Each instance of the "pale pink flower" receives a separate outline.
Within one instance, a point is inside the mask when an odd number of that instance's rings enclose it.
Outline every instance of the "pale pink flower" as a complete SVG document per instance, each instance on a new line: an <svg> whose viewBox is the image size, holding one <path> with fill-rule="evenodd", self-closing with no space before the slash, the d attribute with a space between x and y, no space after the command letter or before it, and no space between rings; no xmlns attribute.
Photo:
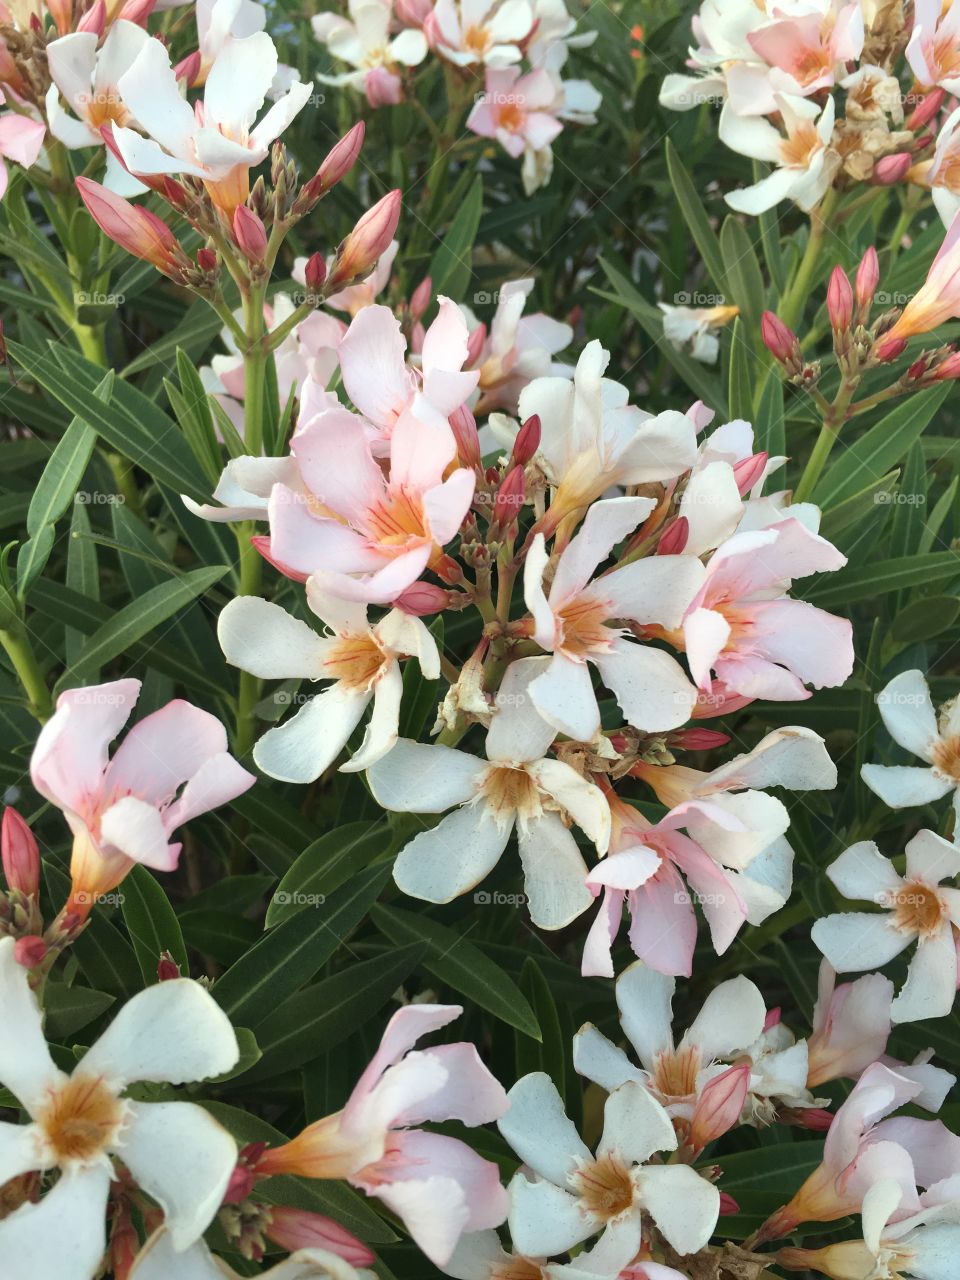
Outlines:
<svg viewBox="0 0 960 1280"><path fill-rule="evenodd" d="M885 332L875 345L874 352L880 359L893 359L903 348L906 339L933 330L960 313L960 216L955 216L923 284L908 302L892 327Z"/></svg>
<svg viewBox="0 0 960 1280"><path fill-rule="evenodd" d="M960 106L947 117L939 130L932 158L916 164L910 174L911 180L919 181L930 188L932 199L945 227L949 228L960 211L960 135L957 131L960 124Z"/></svg>
<svg viewBox="0 0 960 1280"><path fill-rule="evenodd" d="M960 700L952 699L935 711L926 679L919 670L914 669L895 676L877 696L877 705L886 728L896 743L925 762L926 766L887 766L865 763L861 771L862 780L890 807L895 809L927 804L952 793L954 810L960 814Z"/></svg>
<svg viewBox="0 0 960 1280"><path fill-rule="evenodd" d="M518 395L534 379L551 375L565 376L572 371L572 367L554 362L553 358L573 341L573 329L567 324L553 319L541 312L524 315L524 308L536 282L528 278L508 282L500 287L496 296L497 306L482 348L475 362L480 374L479 385L480 398L476 406L477 413L499 408L516 413ZM476 324L472 316L468 317L472 334Z"/></svg>
<svg viewBox="0 0 960 1280"><path fill-rule="evenodd" d="M850 846L827 869L827 876L847 899L872 901L885 910L881 913L844 913L825 917L815 922L811 938L838 972L858 971L883 966L915 942L918 948L909 966L905 984L891 1006L891 1020L896 1023L947 1015L952 1008L958 983L957 952L954 943L954 927L960 927L960 890L940 884L960 874L960 848L929 831L921 831L906 844L906 873L902 878L871 840Z"/></svg>
<svg viewBox="0 0 960 1280"><path fill-rule="evenodd" d="M952 94L960 93L960 14L951 6L944 7L939 0L915 0L913 11L913 26L905 52L906 59L920 84L925 86L940 85Z"/></svg>
<svg viewBox="0 0 960 1280"><path fill-rule="evenodd" d="M413 583L455 535L472 502L476 476L472 470L457 468L444 480L444 474L455 456L455 440L445 420L441 430L405 412L397 421L391 433L389 470L386 475L374 456L361 419L341 406L323 409L299 427L290 444L306 489L305 494L278 482L271 490L268 507L271 535L262 545L265 556L288 576L303 579L315 574L320 587L344 598L379 603L391 602Z"/></svg>
<svg viewBox="0 0 960 1280"><path fill-rule="evenodd" d="M5 193L9 182L9 174L5 161L12 161L26 168L30 168L36 161L42 149L47 127L41 122L11 111L0 113L0 200Z"/></svg>
<svg viewBox="0 0 960 1280"><path fill-rule="evenodd" d="M431 44L441 56L459 66L470 66L481 63L494 67L500 67L521 61L520 43L533 31L534 12L527 0L436 0L433 11L424 23L424 30Z"/></svg>
<svg viewBox="0 0 960 1280"><path fill-rule="evenodd" d="M135 862L166 872L175 869L182 845L170 841L177 828L199 815L227 803L253 785L255 778L228 754L226 731L214 716L177 698L146 717L130 730L111 760L108 748L131 714L141 691L140 680L126 679L64 691L58 698L56 712L40 731L31 759L31 777L36 790L61 810L74 835L71 908L86 916L97 896L115 887Z"/></svg>
<svg viewBox="0 0 960 1280"><path fill-rule="evenodd" d="M288 782L312 783L337 759L371 702L373 707L363 742L341 771L364 770L389 751L396 741L403 684L398 658L415 654L425 680L436 680L440 674L440 658L435 641L422 621L395 608L374 624L368 623L366 606L324 593L311 578L307 585L308 606L333 634L322 636L277 605L250 595L233 599L220 614L218 636L227 661L263 679L300 679L332 682L282 725L272 728L255 743L254 760L265 773Z"/></svg>
<svg viewBox="0 0 960 1280"><path fill-rule="evenodd" d="M693 678L700 688L709 691L713 676L731 690L752 698L798 700L810 697L805 682L818 687L842 685L853 669L852 627L848 621L787 596L792 580L815 573L838 570L847 560L830 542L812 532L797 517L788 517L765 528L738 531L718 548L707 564L705 582L685 616L677 642L685 649Z"/></svg>
<svg viewBox="0 0 960 1280"><path fill-rule="evenodd" d="M725 198L728 205L736 211L756 215L774 207L784 199L792 199L805 213L814 208L829 189L841 160L830 147L835 115L834 99L830 96L822 108L810 99L777 93L775 105L782 118L785 136L767 120L759 116L736 115L728 101L721 113L719 128L720 139L735 152L776 165L771 173L752 186L728 193Z"/></svg>
<svg viewBox="0 0 960 1280"><path fill-rule="evenodd" d="M416 1040L456 1019L463 1010L458 1006L411 1004L397 1011L389 1022L378 1049L341 1111L312 1123L290 1142L267 1150L254 1171L260 1178L286 1173L313 1178L342 1178L381 1201L402 1220L421 1250L439 1266L448 1261L462 1233L497 1227L507 1215L507 1198L495 1164L481 1158L459 1140L418 1128L424 1123L458 1120L471 1127L499 1119L509 1106L503 1089L482 1063L473 1045L463 1042L415 1051Z"/></svg>
<svg viewBox="0 0 960 1280"><path fill-rule="evenodd" d="M588 510L580 530L555 560L547 552L542 534L535 536L524 564L524 597L533 617L533 635L540 647L554 654L544 674L531 683L530 694L539 713L559 731L579 741L591 741L600 730L600 714L588 664L595 664L604 683L613 691L627 722L649 733L677 728L688 720L698 694L675 659L660 649L628 639L628 628L616 625L620 620L643 624L657 623L667 628L678 625L704 578L704 569L694 556L652 556L592 578L596 569L657 505L653 499L624 497L596 502ZM544 592L544 573L552 564L553 574L548 596Z"/></svg>
<svg viewBox="0 0 960 1280"><path fill-rule="evenodd" d="M548 148L562 130L562 123L554 113L557 95L556 85L549 72L540 68L522 75L517 67L494 68L488 66L485 77L485 92L477 100L467 119L466 126L479 136L496 139L508 154L516 160L527 151L537 152ZM532 189L525 183L525 188L530 195Z"/></svg>
<svg viewBox="0 0 960 1280"><path fill-rule="evenodd" d="M428 46L422 31L410 26L391 36L392 6L389 0L349 0L349 18L327 12L316 14L311 19L312 30L318 41L326 45L332 57L353 66L355 70L331 76L321 74L317 77L322 83L349 86L364 92L372 107L399 103L403 97L402 76L404 69L418 65L427 56Z"/></svg>
<svg viewBox="0 0 960 1280"><path fill-rule="evenodd" d="M401 738L393 750L373 765L367 775L372 793L382 807L395 812L440 813L453 809L437 826L421 832L400 851L394 867L394 879L403 892L426 901L448 902L475 887L495 867L516 827L530 916L539 927L556 930L573 921L592 901L585 885L587 868L568 824L574 821L602 853L608 847L610 814L603 792L566 763L546 756L557 732L536 712L528 692L531 681L542 673L548 658L523 658L510 663L498 693L497 708L486 737L486 759L441 745L422 744Z"/></svg>
<svg viewBox="0 0 960 1280"><path fill-rule="evenodd" d="M891 1030L890 1008L894 993L893 982L877 973L871 973L851 983L844 983L837 988L835 971L825 959L820 966L818 981L818 996L812 1020L812 1031L808 1039L809 1074L808 1083L811 1088L837 1078L857 1078L869 1065L883 1056Z"/></svg>
<svg viewBox="0 0 960 1280"><path fill-rule="evenodd" d="M805 97L832 86L843 76L847 63L859 58L864 43L864 17L859 3L842 4L834 0L821 12L800 13L796 16L781 16L775 8L776 19L747 34L749 46L771 67L769 82L773 92Z"/></svg>

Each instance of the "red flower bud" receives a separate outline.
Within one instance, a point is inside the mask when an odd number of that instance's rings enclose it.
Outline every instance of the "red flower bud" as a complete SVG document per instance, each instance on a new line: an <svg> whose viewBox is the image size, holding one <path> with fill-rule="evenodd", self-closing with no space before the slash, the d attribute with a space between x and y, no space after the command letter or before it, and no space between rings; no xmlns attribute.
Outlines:
<svg viewBox="0 0 960 1280"><path fill-rule="evenodd" d="M511 459L513 466L523 466L533 458L540 444L541 436L541 424L539 415L534 414L523 423L514 442Z"/></svg>
<svg viewBox="0 0 960 1280"><path fill-rule="evenodd" d="M515 465L506 475L501 483L494 500L492 518L492 525L502 529L516 521L525 498L525 481L523 468Z"/></svg>
<svg viewBox="0 0 960 1280"><path fill-rule="evenodd" d="M874 356L879 360L887 362L897 358L906 348L907 342L905 338L892 337L887 339L881 338L875 345L873 349Z"/></svg>
<svg viewBox="0 0 960 1280"><path fill-rule="evenodd" d="M17 962L25 968L31 969L42 963L47 953L47 946L43 938L35 935L18 938L14 947L14 955Z"/></svg>
<svg viewBox="0 0 960 1280"><path fill-rule="evenodd" d="M728 1193L720 1191L719 1216L732 1216L740 1213L740 1204Z"/></svg>
<svg viewBox="0 0 960 1280"><path fill-rule="evenodd" d="M855 289L857 305L861 312L861 319L865 318L869 308L872 303L879 279L879 264L876 250L872 245L866 251L859 265L856 276Z"/></svg>
<svg viewBox="0 0 960 1280"><path fill-rule="evenodd" d="M286 1206L270 1206L270 1223L266 1229L267 1236L288 1252L311 1248L325 1250L336 1255L355 1267L365 1267L375 1261L375 1255L348 1231L333 1220L322 1215L305 1210Z"/></svg>
<svg viewBox="0 0 960 1280"><path fill-rule="evenodd" d="M169 951L165 950L160 955L157 967L157 978L158 982L162 982L177 979L181 977L181 971L179 966Z"/></svg>
<svg viewBox="0 0 960 1280"><path fill-rule="evenodd" d="M180 61L174 68L175 77L179 80L183 80L187 88L192 88L197 84L202 68L202 56L199 50L195 51Z"/></svg>
<svg viewBox="0 0 960 1280"><path fill-rule="evenodd" d="M201 247L197 252L197 262L200 269L208 274L212 274L216 272L218 267L218 260L216 251L209 247Z"/></svg>
<svg viewBox="0 0 960 1280"><path fill-rule="evenodd" d="M191 264L170 228L153 212L119 197L96 182L81 176L75 180L82 199L89 213L107 236L137 258L151 262L159 271L178 282L182 282L184 270L191 268Z"/></svg>
<svg viewBox="0 0 960 1280"><path fill-rule="evenodd" d="M474 415L465 404L457 408L448 420L456 442L458 458L462 466L478 469L482 463L478 433Z"/></svg>
<svg viewBox="0 0 960 1280"><path fill-rule="evenodd" d="M309 291L320 291L323 286L327 272L325 259L321 253L315 252L308 258L304 268L306 285Z"/></svg>
<svg viewBox="0 0 960 1280"><path fill-rule="evenodd" d="M765 345L774 357L781 363L786 363L798 349L798 341L795 334L772 312L764 311L761 322L761 336Z"/></svg>
<svg viewBox="0 0 960 1280"><path fill-rule="evenodd" d="M684 750L693 751L703 751L712 749L726 744L731 740L729 735L709 729L690 728L680 730L670 736L670 744Z"/></svg>
<svg viewBox="0 0 960 1280"><path fill-rule="evenodd" d="M449 593L443 588L431 583L419 581L410 586L394 599L393 604L404 612L417 617L427 616L442 611L449 602Z"/></svg>
<svg viewBox="0 0 960 1280"><path fill-rule="evenodd" d="M913 156L908 151L882 157L874 166L870 180L873 185L894 185L902 181L913 164Z"/></svg>
<svg viewBox="0 0 960 1280"><path fill-rule="evenodd" d="M656 555L672 555L682 553L686 545L689 535L689 519L685 516L679 516L666 527L661 534L656 551Z"/></svg>
<svg viewBox="0 0 960 1280"><path fill-rule="evenodd" d="M118 17L144 27L149 17L156 5L157 0L127 0L120 12Z"/></svg>
<svg viewBox="0 0 960 1280"><path fill-rule="evenodd" d="M931 90L914 109L904 122L904 129L912 131L918 131L933 120L942 107L946 93L945 89L937 87Z"/></svg>
<svg viewBox="0 0 960 1280"><path fill-rule="evenodd" d="M932 376L938 381L950 380L960 377L960 352L951 352L936 365L932 371Z"/></svg>
<svg viewBox="0 0 960 1280"><path fill-rule="evenodd" d="M468 368L474 366L480 357L487 338L487 326L481 322L468 336L467 347L467 357L464 365Z"/></svg>
<svg viewBox="0 0 960 1280"><path fill-rule="evenodd" d="M3 869L8 887L28 897L36 896L39 892L40 858L37 843L27 823L15 809L8 807L4 810L0 835L0 846Z"/></svg>
<svg viewBox="0 0 960 1280"><path fill-rule="evenodd" d="M247 205L238 205L234 212L232 224L235 242L250 262L258 264L265 260L268 244L266 229L261 219Z"/></svg>
<svg viewBox="0 0 960 1280"><path fill-rule="evenodd" d="M853 313L853 292L848 278L841 266L837 265L832 271L828 285L826 299L827 312L834 332L839 334L847 331L852 323Z"/></svg>

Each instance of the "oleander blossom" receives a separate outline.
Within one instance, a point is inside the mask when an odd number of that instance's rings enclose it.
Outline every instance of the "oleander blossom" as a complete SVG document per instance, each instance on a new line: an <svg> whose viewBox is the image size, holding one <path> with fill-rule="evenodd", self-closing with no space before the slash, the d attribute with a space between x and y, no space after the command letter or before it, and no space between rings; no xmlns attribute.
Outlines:
<svg viewBox="0 0 960 1280"><path fill-rule="evenodd" d="M85 918L97 897L113 889L136 862L164 872L175 869L182 846L170 838L186 821L227 803L250 788L256 779L228 753L226 731L214 716L182 700L173 700L134 725L110 759L109 746L131 715L141 692L140 680L126 679L64 691L58 698L56 712L39 733L31 760L31 777L36 790L61 810L74 836L71 864L72 890L67 910Z"/></svg>
<svg viewBox="0 0 960 1280"><path fill-rule="evenodd" d="M229 1020L205 989L190 979L170 980L148 988L132 998L68 1075L53 1062L43 1037L41 1013L24 969L17 963L13 938L0 939L0 1003L5 1031L0 1057L0 1080L29 1115L28 1124L0 1124L0 1153L4 1182L29 1172L59 1170L59 1181L36 1203L24 1203L0 1221L0 1247L8 1280L34 1280L43 1275L65 1280L94 1280L106 1247L105 1217L115 1156L121 1160L137 1184L161 1205L171 1250L179 1253L197 1242L218 1210L237 1157L236 1145L228 1133L198 1104L179 1101L143 1102L124 1095L131 1085L141 1082L166 1085L186 1084L226 1073L239 1061L238 1044Z"/></svg>
<svg viewBox="0 0 960 1280"><path fill-rule="evenodd" d="M162 1228L151 1236L138 1255L129 1274L129 1280L240 1280L239 1274L213 1255L202 1240L182 1252L175 1251L168 1229ZM347 1261L324 1249L300 1249L283 1261L261 1273L265 1280L376 1280L374 1273L365 1269L357 1270Z"/></svg>

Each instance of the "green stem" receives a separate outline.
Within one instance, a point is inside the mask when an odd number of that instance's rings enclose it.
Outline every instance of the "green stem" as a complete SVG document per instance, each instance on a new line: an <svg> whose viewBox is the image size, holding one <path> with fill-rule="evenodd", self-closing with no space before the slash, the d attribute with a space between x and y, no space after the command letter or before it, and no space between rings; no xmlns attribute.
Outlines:
<svg viewBox="0 0 960 1280"><path fill-rule="evenodd" d="M0 640L29 699L28 709L43 724L52 713L53 707L51 696L31 645L27 629L21 622L11 629L0 631Z"/></svg>
<svg viewBox="0 0 960 1280"><path fill-rule="evenodd" d="M810 233L805 251L790 285L778 309L778 316L789 328L794 329L801 319L819 261L827 229L827 222L835 202L835 193L830 191L819 208L812 211Z"/></svg>

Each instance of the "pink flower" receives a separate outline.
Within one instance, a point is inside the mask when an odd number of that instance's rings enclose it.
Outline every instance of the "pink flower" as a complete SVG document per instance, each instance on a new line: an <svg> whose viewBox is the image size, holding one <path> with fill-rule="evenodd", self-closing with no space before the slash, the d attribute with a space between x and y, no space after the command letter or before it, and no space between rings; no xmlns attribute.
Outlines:
<svg viewBox="0 0 960 1280"><path fill-rule="evenodd" d="M814 1011L812 1032L808 1040L808 1086L812 1088L839 1077L856 1078L868 1066L884 1054L891 1029L890 1006L893 996L893 984L879 973L871 973L856 981L835 986L836 973L825 959L820 966L817 1002Z"/></svg>
<svg viewBox="0 0 960 1280"><path fill-rule="evenodd" d="M548 71L539 68L521 76L518 67L493 68L487 67L485 79L485 92L477 101L467 119L467 128L482 137L495 138L511 157L518 158L528 150L536 152L548 148L562 130L562 123L554 113L557 100L557 84Z"/></svg>
<svg viewBox="0 0 960 1280"><path fill-rule="evenodd" d="M960 313L960 216L955 216L922 286L910 300L893 326L882 335L875 347L874 354L881 360L893 358L901 352L905 340L913 336L929 332Z"/></svg>
<svg viewBox="0 0 960 1280"><path fill-rule="evenodd" d="M377 603L390 602L412 584L455 535L471 504L475 483L474 471L457 468L444 480L444 473L456 454L453 436L445 422L442 430L405 413L392 430L389 470L385 476L364 433L362 420L342 407L323 409L296 431L291 447L306 488L306 494L277 483L271 491L268 508L271 535L263 547L265 556L286 574L296 578L315 576L318 586L344 598Z"/></svg>
<svg viewBox="0 0 960 1280"><path fill-rule="evenodd" d="M810 697L805 682L818 687L842 685L853 669L851 623L801 601L790 600L787 594L793 578L839 569L847 559L826 540L811 532L798 518L790 517L766 528L736 532L719 548L707 564L706 580L682 623L682 641L694 680L703 690L711 689L711 673L729 689L752 698L798 700Z"/></svg>
<svg viewBox="0 0 960 1280"><path fill-rule="evenodd" d="M461 1042L413 1052L417 1039L454 1021L463 1010L458 1006L419 1004L402 1007L389 1021L379 1048L341 1111L308 1125L293 1141L267 1151L255 1168L260 1178L286 1173L315 1178L341 1178L378 1199L399 1216L422 1251L439 1266L448 1261L462 1233L496 1227L505 1219L509 1202L496 1167L456 1139L418 1128L422 1123L458 1120L471 1127L499 1119L509 1106L503 1089L482 1063L473 1045Z"/></svg>
<svg viewBox="0 0 960 1280"><path fill-rule="evenodd" d="M941 86L953 95L960 91L960 14L950 6L945 9L939 0L915 0L913 12L913 28L905 52L907 60L920 85Z"/></svg>
<svg viewBox="0 0 960 1280"><path fill-rule="evenodd" d="M770 65L769 81L772 91L806 97L835 84L838 72L843 75L846 63L859 57L864 43L864 18L859 4L838 5L834 2L823 13L815 12L774 21L748 34L746 38L752 49Z"/></svg>
<svg viewBox="0 0 960 1280"><path fill-rule="evenodd" d="M0 200L5 194L9 180L9 175L4 160L13 161L29 169L36 161L42 148L47 127L43 123L10 111L0 114Z"/></svg>
<svg viewBox="0 0 960 1280"><path fill-rule="evenodd" d="M506 282L497 293L497 307L476 362L480 374L479 383L480 399L476 407L478 413L499 408L513 413L517 411L518 395L534 379L551 375L565 375L572 372L570 366L554 362L553 357L573 341L573 329L567 324L553 319L541 312L524 315L524 308L534 286L533 278Z"/></svg>
<svg viewBox="0 0 960 1280"><path fill-rule="evenodd" d="M175 869L182 845L170 841L177 828L194 817L225 804L251 787L256 779L228 754L225 729L214 716L178 698L149 715L130 730L111 760L108 755L109 745L126 723L140 694L140 681L129 679L64 691L57 700L57 711L40 732L30 763L34 789L62 810L74 836L70 909L86 917L96 897L115 887L135 862L166 872Z"/></svg>

